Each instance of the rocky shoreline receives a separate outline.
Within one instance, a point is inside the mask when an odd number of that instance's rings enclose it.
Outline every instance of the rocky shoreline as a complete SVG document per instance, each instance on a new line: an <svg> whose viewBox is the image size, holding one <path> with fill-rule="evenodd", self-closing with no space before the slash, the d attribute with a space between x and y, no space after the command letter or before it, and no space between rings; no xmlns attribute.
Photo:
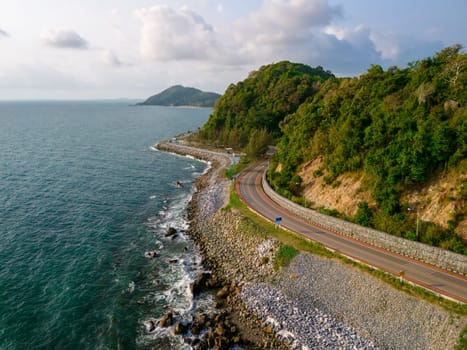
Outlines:
<svg viewBox="0 0 467 350"><path fill-rule="evenodd" d="M375 278L338 261L303 254L299 254L288 267L276 272L272 265L275 253L280 244L262 233L233 209L223 209L228 202L229 181L222 176L223 169L229 165L229 157L212 152L189 147L176 143L163 143L156 146L162 150L191 156L211 162L212 168L196 182L197 190L190 204L190 235L199 247L203 257L203 265L212 274L199 276L192 286L194 294L208 289L215 290L217 311L212 315L198 315L193 322L181 321L182 329L174 320L168 323L181 332L187 332L193 335L199 329L200 336L186 340L194 349L337 349L372 349L376 348L393 349L454 349L459 333L466 324L466 318L456 316L436 306L410 296L391 287Z"/></svg>
<svg viewBox="0 0 467 350"><path fill-rule="evenodd" d="M195 184L196 190L189 205L188 212L190 223L190 236L198 246L203 256L202 266L209 272L201 273L190 286L193 296L206 292L215 294L215 311L210 313L201 313L193 316L192 320L180 319L170 311L150 327L171 327L174 334L183 335L186 343L195 349L271 349L284 350L290 348L276 337L270 327L266 327L262 320L249 310L239 296L244 282L261 277L265 278L272 272L272 261L277 243L270 240L262 244L262 238L256 239L247 234L234 237L223 233L234 232L241 218L237 213L225 218L222 209L228 204L229 190L231 182L223 177L223 170L232 164L228 155L220 155L216 152L190 147L174 142L165 142L154 145L159 150L197 158L209 162L210 166L207 172L198 178ZM264 263L264 258L257 257L256 250L259 243L263 252L262 256L267 257L269 264ZM245 247L252 247L254 251L250 251ZM238 241L239 236L244 237Z"/></svg>

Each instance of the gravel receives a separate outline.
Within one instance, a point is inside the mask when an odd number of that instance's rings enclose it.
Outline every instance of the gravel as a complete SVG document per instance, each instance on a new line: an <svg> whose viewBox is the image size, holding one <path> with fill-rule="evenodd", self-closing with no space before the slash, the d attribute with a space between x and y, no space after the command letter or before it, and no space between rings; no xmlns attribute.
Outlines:
<svg viewBox="0 0 467 350"><path fill-rule="evenodd" d="M346 324L350 325L368 339L372 339L376 348L393 349L453 349L455 345L462 328L466 325L466 318L458 318L441 308L420 299L408 295L388 285L376 278L352 267L344 264L337 260L326 259L301 253L297 256L288 267L283 269L278 285L281 292L299 305L302 310L313 310L318 309L341 320Z"/></svg>
<svg viewBox="0 0 467 350"><path fill-rule="evenodd" d="M249 284L243 287L240 297L245 300L247 307L261 318L265 320L265 324L270 327L277 335L282 340L290 345L291 349L375 349L374 344L358 334L355 330L320 310L316 308L302 308L299 302L286 297L276 288L267 284L262 283L260 284Z"/></svg>

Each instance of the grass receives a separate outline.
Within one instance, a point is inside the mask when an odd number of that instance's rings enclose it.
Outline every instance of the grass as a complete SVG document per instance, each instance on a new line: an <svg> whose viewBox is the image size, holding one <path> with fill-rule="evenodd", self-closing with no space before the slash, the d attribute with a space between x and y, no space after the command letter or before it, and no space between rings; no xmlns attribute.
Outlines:
<svg viewBox="0 0 467 350"><path fill-rule="evenodd" d="M456 347L456 350L463 350L467 349L467 327L464 327L464 328L460 335L459 336L458 343Z"/></svg>
<svg viewBox="0 0 467 350"><path fill-rule="evenodd" d="M239 211L244 217L245 230L253 234L259 234L275 238L282 243L281 247L276 255L274 263L280 266L287 264L300 252L305 252L328 258L334 258L339 260L346 264L353 266L373 276L410 295L440 306L446 310L461 316L467 316L467 305L454 302L441 297L421 287L413 285L397 277L383 271L352 260L326 248L322 244L314 242L294 233L282 228L278 228L271 222L267 220L250 210L240 199L233 188L230 190L230 200L229 205L225 208L228 210L233 208ZM464 343L467 342L467 329L464 329L462 337Z"/></svg>
<svg viewBox="0 0 467 350"><path fill-rule="evenodd" d="M250 160L244 156L242 156L237 163L233 165L229 168L224 170L224 176L229 179L232 179L238 174L248 167Z"/></svg>
<svg viewBox="0 0 467 350"><path fill-rule="evenodd" d="M288 245L282 244L281 244L275 256L273 263L274 269L277 270L282 267L288 265L295 256L299 254L299 251L293 247Z"/></svg>

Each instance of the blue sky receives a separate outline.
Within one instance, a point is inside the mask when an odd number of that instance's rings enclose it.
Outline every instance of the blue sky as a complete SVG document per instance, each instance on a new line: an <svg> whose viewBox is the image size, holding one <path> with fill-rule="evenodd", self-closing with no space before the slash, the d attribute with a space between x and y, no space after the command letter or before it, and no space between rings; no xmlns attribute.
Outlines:
<svg viewBox="0 0 467 350"><path fill-rule="evenodd" d="M250 0L246 1L206 0L98 0L65 1L61 0L1 0L0 8L0 99L69 99L144 98L177 83L222 93L228 85L244 79L249 73L262 65L284 60L306 63L312 66L320 65L339 76L352 76L365 72L370 64L380 64L384 67L395 65L402 66L414 60L430 56L443 48L458 43L467 47L467 0Z"/></svg>

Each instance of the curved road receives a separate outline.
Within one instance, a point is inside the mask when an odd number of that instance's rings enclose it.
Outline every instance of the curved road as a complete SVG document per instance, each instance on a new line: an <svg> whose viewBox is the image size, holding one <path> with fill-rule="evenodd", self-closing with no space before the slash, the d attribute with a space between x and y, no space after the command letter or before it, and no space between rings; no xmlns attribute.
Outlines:
<svg viewBox="0 0 467 350"><path fill-rule="evenodd" d="M463 303L467 303L467 277L447 271L385 250L321 228L310 223L281 207L270 199L264 192L261 185L261 180L263 173L266 169L266 164L262 163L249 171L245 171L236 181L236 191L247 205L262 216L272 221L277 217L282 217L282 226L288 229L314 241L322 243L323 245L351 258L398 276L400 271L404 271L404 279L421 286L434 292Z"/></svg>

